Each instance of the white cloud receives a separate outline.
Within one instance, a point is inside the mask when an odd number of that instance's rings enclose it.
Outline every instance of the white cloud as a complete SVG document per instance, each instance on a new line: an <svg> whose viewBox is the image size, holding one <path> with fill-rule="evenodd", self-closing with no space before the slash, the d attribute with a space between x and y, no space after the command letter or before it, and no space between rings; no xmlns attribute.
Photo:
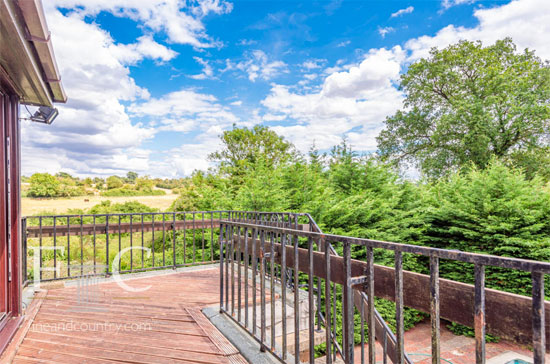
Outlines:
<svg viewBox="0 0 550 364"><path fill-rule="evenodd" d="M409 6L409 7L402 9L399 10L391 14L391 16L392 18L402 16L402 15L411 13L414 11L414 7L413 6ZM444 0L447 1L449 0Z"/></svg>
<svg viewBox="0 0 550 364"><path fill-rule="evenodd" d="M343 41L337 44L336 47L345 47L351 43L351 41L349 40L345 40L347 41Z"/></svg>
<svg viewBox="0 0 550 364"><path fill-rule="evenodd" d="M151 36L145 35L138 38L136 43L130 44L111 44L109 47L111 53L124 64L136 64L144 58L148 58L164 62L168 61L176 57L178 53L157 42L155 42Z"/></svg>
<svg viewBox="0 0 550 364"><path fill-rule="evenodd" d="M218 100L212 95L199 93L193 90L187 89L178 91L169 93L159 98L152 98L144 102L137 102L132 104L128 109L131 114L140 117L147 117L154 120L160 118L169 122L164 122L164 126L174 126L169 130L179 131L175 120L182 120L187 123L189 119L192 119L198 129L205 130L213 126L227 127L240 120L225 107L218 103ZM163 130L168 130L168 127Z"/></svg>
<svg viewBox="0 0 550 364"><path fill-rule="evenodd" d="M59 0L45 2L46 6L51 8L56 6L70 9L81 18L88 16L94 16L103 11L109 12L116 16L129 18L138 22L147 29L156 32L164 32L172 43L188 44L198 48L214 47L221 46L220 42L210 38L206 33L202 18L211 13L218 14L229 13L232 9L232 4L226 1L214 0L202 0L191 2L179 0Z"/></svg>
<svg viewBox="0 0 550 364"><path fill-rule="evenodd" d="M258 79L269 80L277 76L282 73L288 73L287 65L282 61L269 59L266 53L260 50L255 50L246 54L246 59L237 63L234 63L230 60L226 60L226 67L223 71L239 70L245 72L250 81L254 82Z"/></svg>
<svg viewBox="0 0 550 364"><path fill-rule="evenodd" d="M322 67L322 65L326 63L326 60L324 59L311 59L304 62L300 65L300 67L308 71L315 69L318 69Z"/></svg>
<svg viewBox="0 0 550 364"><path fill-rule="evenodd" d="M471 4L477 1L478 0L443 0L441 4L444 10L445 9L446 10L454 6L456 6L464 4Z"/></svg>
<svg viewBox="0 0 550 364"><path fill-rule="evenodd" d="M275 115L282 120L282 115L289 119L297 121L297 125L280 125L272 128L296 144L300 150L306 151L314 141L320 149L328 148L340 142L341 138L347 135L357 149L364 150L372 150L376 148L375 138L381 129L384 118L394 113L400 106L404 96L393 86L400 74L400 66L406 56L399 46L389 50L383 49L371 50L359 64L349 66L347 71L336 72L325 78L319 91L308 93L297 93L290 86L273 85L270 94L261 102L269 111L264 117L270 120L274 119L271 114Z"/></svg>
<svg viewBox="0 0 550 364"><path fill-rule="evenodd" d="M241 106L243 102L240 100L236 101L234 101L230 103L230 105L239 107L240 106Z"/></svg>
<svg viewBox="0 0 550 364"><path fill-rule="evenodd" d="M392 27L379 27L378 30L379 33L382 37L383 39L389 33L393 32L396 30Z"/></svg>
<svg viewBox="0 0 550 364"><path fill-rule="evenodd" d="M202 72L199 74L188 76L191 78L199 80L207 79L209 78L213 78L213 76L214 72L212 67L209 63L209 62L199 57L193 57L197 63L201 64L203 68Z"/></svg>
<svg viewBox="0 0 550 364"><path fill-rule="evenodd" d="M545 59L550 59L550 43L546 40L550 30L550 1L542 0L516 0L498 7L474 10L474 15L480 24L470 28L450 25L438 31L435 36L424 36L410 40L406 44L406 48L411 51L410 61L427 56L431 47L444 47L450 44L455 43L462 39L471 40L480 40L486 45L494 43L496 40L511 36L519 49L528 48L536 50L536 54Z"/></svg>
<svg viewBox="0 0 550 364"><path fill-rule="evenodd" d="M113 52L114 46L112 38L95 24L88 24L74 14L65 16L55 9L49 8L47 14L55 51L60 70L69 99L66 105L57 105L60 114L53 125L27 124L22 128L23 174L44 170L49 170L62 166L80 174L101 173L107 168L112 169L134 167L146 169L147 159L146 153L140 152L138 158L134 153L143 141L154 136L155 131L138 123L132 123L126 112L122 102L149 98L148 91L136 85L125 66L120 53ZM126 158L123 165L117 163Z"/></svg>

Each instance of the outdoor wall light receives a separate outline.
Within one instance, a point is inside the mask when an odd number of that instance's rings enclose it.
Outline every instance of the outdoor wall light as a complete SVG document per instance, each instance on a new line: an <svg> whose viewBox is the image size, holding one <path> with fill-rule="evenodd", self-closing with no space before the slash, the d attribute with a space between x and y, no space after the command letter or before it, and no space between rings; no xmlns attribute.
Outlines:
<svg viewBox="0 0 550 364"><path fill-rule="evenodd" d="M45 106L41 106L30 118L31 121L48 124L51 124L59 114L58 110L55 108Z"/></svg>

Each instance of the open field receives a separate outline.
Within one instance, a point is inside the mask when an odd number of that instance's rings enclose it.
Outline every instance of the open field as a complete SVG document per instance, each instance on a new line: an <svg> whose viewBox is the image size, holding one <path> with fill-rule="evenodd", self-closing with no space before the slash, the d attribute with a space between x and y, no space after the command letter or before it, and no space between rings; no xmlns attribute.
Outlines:
<svg viewBox="0 0 550 364"><path fill-rule="evenodd" d="M84 196L68 198L37 199L33 198L22 198L22 216L27 216L36 214L44 211L53 212L60 214L67 212L68 209L86 209L91 207L104 201L109 200L113 203L123 203L127 201L137 201L150 207L157 208L161 210L165 210L169 208L178 195L174 194L169 194L158 196L134 196L114 197L92 196Z"/></svg>

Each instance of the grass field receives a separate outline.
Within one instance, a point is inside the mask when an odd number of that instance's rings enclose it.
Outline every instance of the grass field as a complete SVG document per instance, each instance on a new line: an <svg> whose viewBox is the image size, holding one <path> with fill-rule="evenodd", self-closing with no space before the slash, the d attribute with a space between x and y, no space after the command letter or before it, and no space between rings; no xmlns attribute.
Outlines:
<svg viewBox="0 0 550 364"><path fill-rule="evenodd" d="M157 208L164 211L169 208L178 195L174 194L168 194L160 196L138 196L116 197L90 196L86 196L67 198L46 199L22 198L22 216L34 215L45 211L60 214L66 213L70 209L87 209L104 201L109 200L113 203L122 203L128 201L137 201L150 207Z"/></svg>

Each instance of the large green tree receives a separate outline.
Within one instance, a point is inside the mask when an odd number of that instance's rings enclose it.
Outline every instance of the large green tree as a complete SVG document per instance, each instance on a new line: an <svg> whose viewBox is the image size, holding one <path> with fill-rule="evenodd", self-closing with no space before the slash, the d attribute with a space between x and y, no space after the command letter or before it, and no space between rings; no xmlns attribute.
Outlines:
<svg viewBox="0 0 550 364"><path fill-rule="evenodd" d="M461 41L444 49L432 49L429 57L415 62L401 78L400 87L406 95L403 109L385 120L386 127L378 137L379 149L382 157L401 163L413 163L429 176L438 177L472 162L477 167L484 168L493 157L509 159L526 152L530 155L545 155L550 135L550 66L528 49L518 53L511 39L507 38L484 48L480 42Z"/></svg>
<svg viewBox="0 0 550 364"><path fill-rule="evenodd" d="M210 160L218 162L222 172L232 175L240 175L261 161L263 167L270 168L294 156L294 148L292 144L265 126L257 125L252 128L234 128L224 132L221 136L221 140L224 148L209 155Z"/></svg>
<svg viewBox="0 0 550 364"><path fill-rule="evenodd" d="M31 176L29 181L30 185L28 192L28 196L33 197L54 197L59 196L60 192L61 185L57 178L53 176L48 173L36 173Z"/></svg>

